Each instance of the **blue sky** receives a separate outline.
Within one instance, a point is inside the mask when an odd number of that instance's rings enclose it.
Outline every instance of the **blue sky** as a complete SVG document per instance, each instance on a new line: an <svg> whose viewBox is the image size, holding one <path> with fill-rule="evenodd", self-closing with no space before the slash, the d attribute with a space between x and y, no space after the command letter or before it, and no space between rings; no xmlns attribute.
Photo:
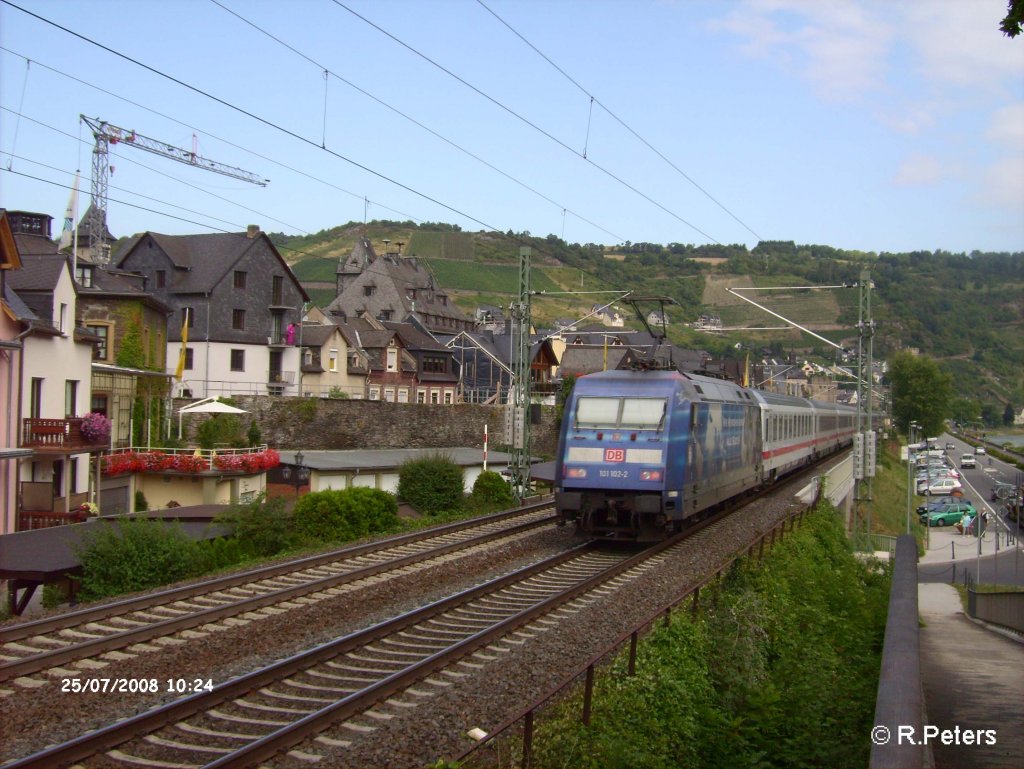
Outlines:
<svg viewBox="0 0 1024 769"><path fill-rule="evenodd" d="M468 230L492 229L560 236L570 242L746 243L775 238L866 251L1024 251L1024 39L1007 39L998 31L1006 0L744 0L547 0L163 0L12 0L0 12L0 207L50 213L58 235L75 170L82 170L81 214L89 202L92 135L78 119L81 113L185 149L271 180L262 188L121 146L112 148L108 224L116 237L146 230L172 234L243 230L247 224L298 235L365 218L449 222ZM14 8L26 9L151 68L143 68Z"/></svg>

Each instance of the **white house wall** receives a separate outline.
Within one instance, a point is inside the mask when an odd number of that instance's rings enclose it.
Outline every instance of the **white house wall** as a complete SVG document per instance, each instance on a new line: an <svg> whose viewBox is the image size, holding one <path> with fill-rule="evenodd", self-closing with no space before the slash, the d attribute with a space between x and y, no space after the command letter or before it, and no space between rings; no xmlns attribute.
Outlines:
<svg viewBox="0 0 1024 769"><path fill-rule="evenodd" d="M183 384L191 390L191 398L201 398L223 395L268 394L271 347L233 343L198 341L187 345L193 352L193 367L183 372ZM297 395L300 350L296 347L279 348L282 352L281 370L290 374L291 382L286 384L283 395ZM180 342L168 343L168 373L175 374L181 346ZM244 371L231 371L231 352L235 349L245 350ZM175 383L175 394L180 391Z"/></svg>

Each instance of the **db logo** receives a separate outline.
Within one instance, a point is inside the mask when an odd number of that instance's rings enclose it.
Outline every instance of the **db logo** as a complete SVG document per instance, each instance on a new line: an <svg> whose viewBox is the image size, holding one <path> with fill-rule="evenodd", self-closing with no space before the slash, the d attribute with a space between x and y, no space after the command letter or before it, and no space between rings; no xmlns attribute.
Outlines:
<svg viewBox="0 0 1024 769"><path fill-rule="evenodd" d="M619 449L605 448L604 458L606 462L625 462L625 449Z"/></svg>

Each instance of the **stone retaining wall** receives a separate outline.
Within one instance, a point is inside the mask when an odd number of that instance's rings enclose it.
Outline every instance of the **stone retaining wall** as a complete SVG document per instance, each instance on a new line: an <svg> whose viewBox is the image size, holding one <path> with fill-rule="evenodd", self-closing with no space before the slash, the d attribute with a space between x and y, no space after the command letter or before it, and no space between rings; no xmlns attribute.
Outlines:
<svg viewBox="0 0 1024 769"><path fill-rule="evenodd" d="M483 447L484 424L488 427L490 449L497 450L504 442L504 407L475 405L454 405L396 404L379 401L259 396L235 396L230 402L250 413L238 415L244 435L254 418L261 433L262 441L279 450L333 450L456 447ZM557 428L554 407L541 407L540 423L531 426L531 454L553 458L557 443ZM183 442L196 443L196 429L212 415L194 414L184 416ZM178 409L192 401L174 400L175 423Z"/></svg>

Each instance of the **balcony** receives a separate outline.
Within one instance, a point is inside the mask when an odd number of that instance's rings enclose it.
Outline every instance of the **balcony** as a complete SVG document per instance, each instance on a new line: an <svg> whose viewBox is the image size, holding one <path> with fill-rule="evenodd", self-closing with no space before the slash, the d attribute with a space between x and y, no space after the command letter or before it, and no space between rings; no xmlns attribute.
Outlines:
<svg viewBox="0 0 1024 769"><path fill-rule="evenodd" d="M106 440L98 442L87 439L81 432L82 418L56 419L30 418L23 419L21 447L32 448L41 453L49 452L61 454L90 451L100 451L108 448L109 442Z"/></svg>
<svg viewBox="0 0 1024 769"><path fill-rule="evenodd" d="M291 371L270 371L268 374L268 383L278 385L289 385L294 383L295 376L295 372Z"/></svg>

